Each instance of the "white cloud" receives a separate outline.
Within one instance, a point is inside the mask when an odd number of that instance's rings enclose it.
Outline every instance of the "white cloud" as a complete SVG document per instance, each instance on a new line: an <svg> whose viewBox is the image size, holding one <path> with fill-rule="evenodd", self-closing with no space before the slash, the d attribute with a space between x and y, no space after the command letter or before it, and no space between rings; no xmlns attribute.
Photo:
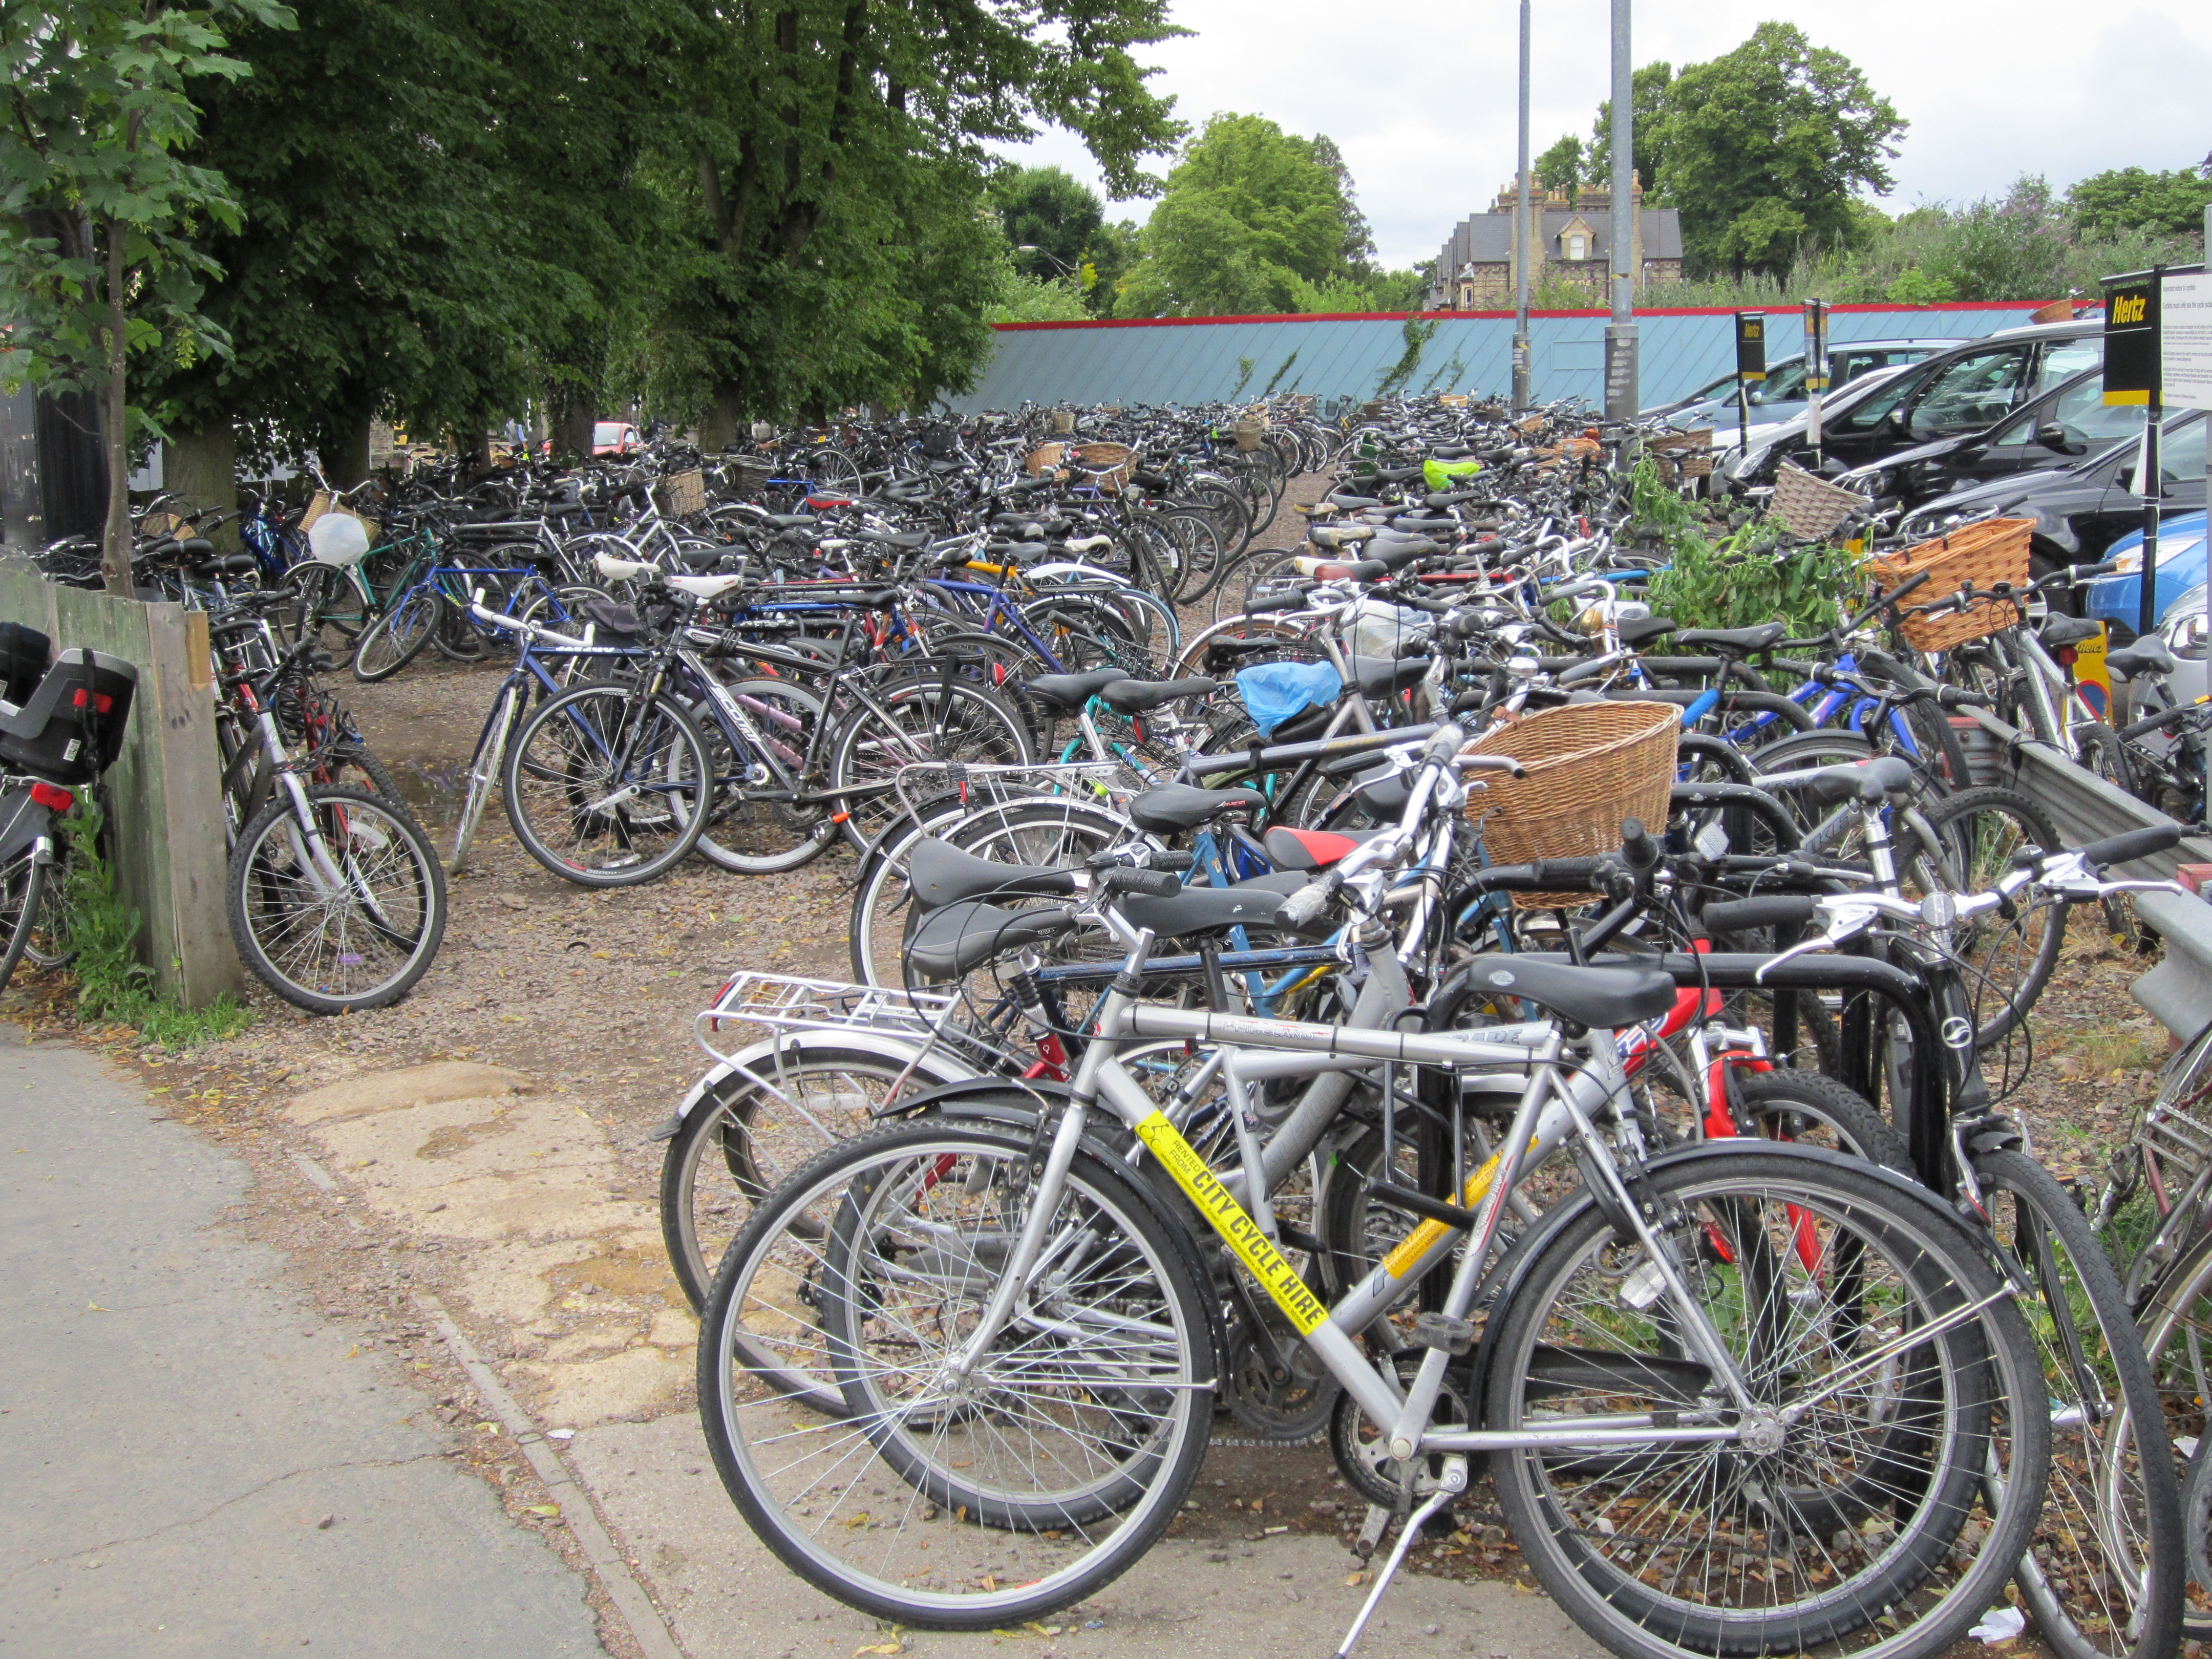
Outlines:
<svg viewBox="0 0 2212 1659"><path fill-rule="evenodd" d="M2057 187L2110 167L2195 165L2212 147L2212 7L2140 8L2117 16L2044 0L1928 4L1928 0L1863 0L1847 9L1798 0L1710 0L1697 8L1646 3L1634 21L1635 61L1703 61L1734 47L1767 18L1796 22L1814 43L1844 52L1911 125L1892 167L1898 184L1887 206L1999 194L2020 172L2042 172ZM1457 220L1492 199L1515 168L1517 25L1516 0L1479 0L1450 8L1382 0L1348 9L1340 0L1179 0L1174 19L1195 34L1152 50L1164 72L1155 82L1194 124L1217 110L1264 114L1293 132L1328 132L1343 149L1385 263L1401 266L1433 255ZM1609 9L1603 0L1537 0L1532 57L1532 143L1538 152L1565 131L1586 136L1609 76ZM1097 188L1101 182L1078 139L1051 131L1020 153L1026 160L1061 164ZM1109 210L1116 216L1145 216L1139 201Z"/></svg>

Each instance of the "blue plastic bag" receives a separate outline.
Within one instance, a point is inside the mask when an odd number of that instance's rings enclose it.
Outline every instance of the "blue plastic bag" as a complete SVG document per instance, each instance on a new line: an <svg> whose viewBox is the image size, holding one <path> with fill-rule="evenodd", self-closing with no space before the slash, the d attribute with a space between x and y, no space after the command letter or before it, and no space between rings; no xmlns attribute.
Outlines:
<svg viewBox="0 0 2212 1659"><path fill-rule="evenodd" d="M1342 688L1341 676L1329 663L1277 662L1256 665L1240 670L1235 677L1245 708L1264 738L1305 708L1332 703Z"/></svg>

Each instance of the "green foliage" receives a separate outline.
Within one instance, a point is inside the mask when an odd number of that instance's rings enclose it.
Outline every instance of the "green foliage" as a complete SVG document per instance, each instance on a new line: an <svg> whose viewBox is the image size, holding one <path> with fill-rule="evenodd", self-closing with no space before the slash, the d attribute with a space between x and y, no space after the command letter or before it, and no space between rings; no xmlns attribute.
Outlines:
<svg viewBox="0 0 2212 1659"><path fill-rule="evenodd" d="M86 1022L129 1024L167 1048L184 1048L234 1036L252 1022L252 1012L227 994L203 1010L188 1011L156 990L152 970L137 959L133 946L143 923L139 912L126 906L118 891L112 868L98 848L103 813L88 796L80 795L77 806L58 824L68 849L61 899L61 945L72 955L78 1015Z"/></svg>
<svg viewBox="0 0 2212 1659"><path fill-rule="evenodd" d="M2205 209L2212 201L2212 165L2154 173L2137 167L2111 170L2079 181L2067 191L2067 208L2075 222L2088 235L2110 237L2129 231L2146 231L2170 235L2202 234Z"/></svg>
<svg viewBox="0 0 2212 1659"><path fill-rule="evenodd" d="M1090 315L1082 290L1074 278L1040 279L1009 264L998 275L1000 285L995 297L982 314L986 323L1082 320Z"/></svg>
<svg viewBox="0 0 2212 1659"><path fill-rule="evenodd" d="M1855 556L1823 542L1784 548L1781 526L1771 519L1757 520L1717 538L1708 534L1688 502L1661 483L1652 461L1639 461L1632 477L1632 503L1638 524L1659 532L1669 550L1669 566L1649 584L1653 612L1673 617L1682 629L1743 628L1781 619L1792 637L1808 636L1834 627L1841 618L1837 595L1850 589Z"/></svg>
<svg viewBox="0 0 2212 1659"><path fill-rule="evenodd" d="M1132 221L1115 221L1103 224L1091 239L1085 253L1083 268L1086 303L1094 317L1115 316L1125 280L1142 258L1142 228Z"/></svg>
<svg viewBox="0 0 2212 1659"><path fill-rule="evenodd" d="M1670 64L1656 62L1634 70L1632 76L1632 103L1634 122L1632 162L1645 188L1647 205L1660 204L1656 182L1661 173L1662 149L1668 94L1674 74ZM1611 181L1611 100L1601 102L1585 159L1585 179L1593 188L1609 189Z"/></svg>
<svg viewBox="0 0 2212 1659"><path fill-rule="evenodd" d="M1407 317L1401 327L1406 347L1400 359L1383 376L1372 396L1377 399L1399 396L1418 369L1425 348L1440 326L1440 321Z"/></svg>
<svg viewBox="0 0 2212 1659"><path fill-rule="evenodd" d="M1893 181L1885 164L1907 125L1841 53L1815 46L1793 25L1767 21L1740 47L1709 63L1686 66L1667 88L1656 184L1680 208L1686 261L1699 269L1782 274L1805 246L1845 247L1860 228L1852 199L1860 188L1886 193Z"/></svg>
<svg viewBox="0 0 2212 1659"><path fill-rule="evenodd" d="M1075 275L1085 262L1091 240L1103 226L1104 209L1097 196L1060 167L1012 167L993 180L987 197L1014 252L1014 267L1025 276L1046 281ZM1021 252L1023 246L1033 246L1037 252Z"/></svg>
<svg viewBox="0 0 2212 1659"><path fill-rule="evenodd" d="M1563 137L1535 159L1532 167L1535 182L1547 192L1563 192L1573 198L1583 177L1585 158L1583 142L1572 134Z"/></svg>

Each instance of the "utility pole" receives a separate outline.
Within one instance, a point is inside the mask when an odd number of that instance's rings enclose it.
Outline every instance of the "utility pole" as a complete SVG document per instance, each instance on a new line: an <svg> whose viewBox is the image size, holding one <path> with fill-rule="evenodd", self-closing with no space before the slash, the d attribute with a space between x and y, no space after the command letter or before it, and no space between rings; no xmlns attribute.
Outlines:
<svg viewBox="0 0 2212 1659"><path fill-rule="evenodd" d="M1605 411L1608 420L1632 420L1638 410L1638 330L1634 319L1638 211L1632 195L1634 125L1630 0L1612 0L1611 188L1611 314L1605 337Z"/></svg>
<svg viewBox="0 0 2212 1659"><path fill-rule="evenodd" d="M1519 24L1518 160L1516 209L1515 217L1516 323L1512 343L1512 407L1517 413L1530 404L1530 349L1528 313L1530 284L1531 217L1530 166L1531 0L1520 0Z"/></svg>

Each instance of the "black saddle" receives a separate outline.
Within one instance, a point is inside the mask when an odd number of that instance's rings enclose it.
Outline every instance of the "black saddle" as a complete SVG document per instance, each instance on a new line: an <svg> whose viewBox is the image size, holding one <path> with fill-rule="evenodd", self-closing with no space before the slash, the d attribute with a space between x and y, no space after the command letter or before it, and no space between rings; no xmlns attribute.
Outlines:
<svg viewBox="0 0 2212 1659"><path fill-rule="evenodd" d="M1176 680L1150 682L1122 678L1103 687L1097 695L1109 707L1122 714L1141 713L1183 698L1206 696L1219 689L1218 681L1201 676Z"/></svg>
<svg viewBox="0 0 2212 1659"><path fill-rule="evenodd" d="M917 550L929 544L933 535L927 530L905 533L871 535L865 538L871 544L893 546L906 550Z"/></svg>
<svg viewBox="0 0 2212 1659"><path fill-rule="evenodd" d="M918 841L908 860L908 874L914 903L922 909L935 909L965 900L995 895L1047 896L1072 893L1075 888L1073 872L1055 867L1019 865L976 857L933 836Z"/></svg>
<svg viewBox="0 0 2212 1659"><path fill-rule="evenodd" d="M2095 636L2100 632L2101 623L2053 613L2046 617L2039 629L2039 637L2046 648L2055 648L2076 643Z"/></svg>
<svg viewBox="0 0 2212 1659"><path fill-rule="evenodd" d="M1526 955L1503 955L1478 960L1471 968L1470 983L1480 994L1515 997L1543 1008L1572 1023L1595 1030L1617 1030L1660 1018L1673 1009L1678 990L1671 975L1657 969L1623 967L1588 967L1533 959Z"/></svg>
<svg viewBox="0 0 2212 1659"><path fill-rule="evenodd" d="M1420 683L1429 666L1431 659L1422 656L1392 661L1356 657L1351 659L1355 683L1362 695L1371 696L1391 696Z"/></svg>
<svg viewBox="0 0 2212 1659"><path fill-rule="evenodd" d="M1735 629L1692 629L1677 634L1674 644L1686 648L1705 647L1719 653L1748 655L1769 650L1787 634L1787 624L1778 621L1749 628Z"/></svg>
<svg viewBox="0 0 2212 1659"><path fill-rule="evenodd" d="M813 514L762 514L762 521L780 530L785 530L819 525L820 520Z"/></svg>
<svg viewBox="0 0 2212 1659"><path fill-rule="evenodd" d="M1814 774L1805 787L1812 799L1825 805L1854 799L1871 804L1910 791L1917 774L1911 763L1897 757L1881 757L1863 763L1826 768Z"/></svg>
<svg viewBox="0 0 2212 1659"><path fill-rule="evenodd" d="M1109 685L1127 678L1127 671L1117 667L1105 667L1073 673L1041 676L1024 683L1023 689L1031 696L1065 710L1080 709L1091 698Z"/></svg>
<svg viewBox="0 0 2212 1659"><path fill-rule="evenodd" d="M1675 631L1678 625L1671 617L1652 616L1626 620L1618 623L1616 631L1623 645L1633 647Z"/></svg>
<svg viewBox="0 0 2212 1659"><path fill-rule="evenodd" d="M2176 661L2163 641L2154 636L2145 636L2129 646L2109 653L2105 661L2110 672L2129 680L2145 672L2170 675L2176 671Z"/></svg>
<svg viewBox="0 0 2212 1659"><path fill-rule="evenodd" d="M250 553L203 556L191 567L194 574L207 577L249 574L257 568L257 560ZM196 544L188 542L183 545L188 552L195 546L206 547L208 544L202 542Z"/></svg>
<svg viewBox="0 0 2212 1659"><path fill-rule="evenodd" d="M686 546L679 550L680 561L691 570L701 572L712 572L727 557L737 552L736 549L707 546Z"/></svg>
<svg viewBox="0 0 2212 1659"><path fill-rule="evenodd" d="M1278 872L1225 888L1192 884L1169 899L1132 895L1121 901L1121 915L1133 926L1150 928L1158 939L1170 939L1236 927L1268 927L1285 898L1306 883L1304 875Z"/></svg>
<svg viewBox="0 0 2212 1659"><path fill-rule="evenodd" d="M1055 906L1012 911L977 900L969 900L918 913L905 947L907 963L926 978L942 981L957 978L1003 951L1042 943L1073 929L1077 919L1066 909Z"/></svg>
<svg viewBox="0 0 2212 1659"><path fill-rule="evenodd" d="M1423 469L1419 464L1411 466L1376 470L1373 476L1377 482L1387 483L1403 483L1423 476Z"/></svg>
<svg viewBox="0 0 2212 1659"><path fill-rule="evenodd" d="M1235 806L1259 810L1267 806L1267 798L1257 790L1244 787L1213 791L1187 785L1171 783L1155 787L1136 796L1129 805L1129 817L1139 828L1157 834L1193 830Z"/></svg>
<svg viewBox="0 0 2212 1659"><path fill-rule="evenodd" d="M1358 510L1379 507L1383 505L1379 499L1339 492L1331 494L1327 499L1328 503L1342 509Z"/></svg>

